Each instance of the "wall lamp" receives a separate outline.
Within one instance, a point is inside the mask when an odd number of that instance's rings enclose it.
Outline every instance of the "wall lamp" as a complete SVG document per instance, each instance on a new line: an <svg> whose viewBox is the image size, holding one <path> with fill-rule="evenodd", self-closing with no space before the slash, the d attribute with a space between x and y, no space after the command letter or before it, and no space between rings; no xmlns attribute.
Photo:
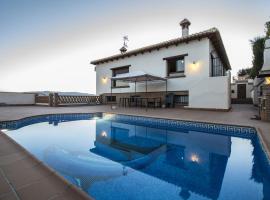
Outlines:
<svg viewBox="0 0 270 200"><path fill-rule="evenodd" d="M103 84L106 84L108 82L108 78L106 77L102 77L101 79Z"/></svg>

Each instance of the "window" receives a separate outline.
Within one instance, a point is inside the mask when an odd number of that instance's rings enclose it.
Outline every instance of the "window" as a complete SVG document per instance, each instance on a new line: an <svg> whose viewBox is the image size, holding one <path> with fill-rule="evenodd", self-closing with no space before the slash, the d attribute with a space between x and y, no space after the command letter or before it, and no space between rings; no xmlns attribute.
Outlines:
<svg viewBox="0 0 270 200"><path fill-rule="evenodd" d="M116 96L106 96L106 101L109 102L116 102Z"/></svg>
<svg viewBox="0 0 270 200"><path fill-rule="evenodd" d="M176 77L183 76L185 71L185 56L187 56L187 54L185 54L183 55L176 56L165 58L163 59L167 61L167 76L170 77Z"/></svg>
<svg viewBox="0 0 270 200"><path fill-rule="evenodd" d="M221 61L219 57L213 55L216 53L212 53L210 54L211 62L211 74L209 74L213 77L220 76L225 76L225 70Z"/></svg>
<svg viewBox="0 0 270 200"><path fill-rule="evenodd" d="M131 66L125 66L121 67L114 68L110 69L112 70L112 77L114 77L120 74L129 73L129 67ZM115 81L115 79L112 83L112 87L129 87L129 84L125 82L121 81L117 80L119 81Z"/></svg>
<svg viewBox="0 0 270 200"><path fill-rule="evenodd" d="M187 95L175 95L174 97L174 101L176 105L180 105L185 106L183 105L188 105L189 100L189 96Z"/></svg>

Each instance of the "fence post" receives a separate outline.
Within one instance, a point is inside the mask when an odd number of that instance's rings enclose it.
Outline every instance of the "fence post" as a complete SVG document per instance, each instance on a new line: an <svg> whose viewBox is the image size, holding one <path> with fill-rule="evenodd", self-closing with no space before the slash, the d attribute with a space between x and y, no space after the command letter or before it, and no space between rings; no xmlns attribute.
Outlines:
<svg viewBox="0 0 270 200"><path fill-rule="evenodd" d="M59 105L59 97L58 93L53 93L53 106L56 107Z"/></svg>
<svg viewBox="0 0 270 200"><path fill-rule="evenodd" d="M50 93L49 96L49 105L51 108L54 104L54 99L53 101L54 96L53 98L53 93Z"/></svg>
<svg viewBox="0 0 270 200"><path fill-rule="evenodd" d="M35 104L37 104L37 102L38 94L35 94Z"/></svg>

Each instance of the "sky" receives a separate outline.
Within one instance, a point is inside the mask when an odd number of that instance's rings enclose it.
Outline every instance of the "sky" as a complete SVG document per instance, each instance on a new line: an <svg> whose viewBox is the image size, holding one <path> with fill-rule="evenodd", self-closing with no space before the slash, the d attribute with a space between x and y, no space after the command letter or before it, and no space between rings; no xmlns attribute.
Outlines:
<svg viewBox="0 0 270 200"><path fill-rule="evenodd" d="M54 91L69 91L86 92L95 94L95 77L94 66L90 64L91 60L108 56L119 53L119 49L122 45L122 36L129 35L129 50L171 39L181 37L181 29L179 23L183 18L187 18L191 21L190 34L202 31L214 27L218 28L221 34L232 68L232 75L236 75L237 71L242 68L251 67L252 55L250 40L257 36L264 36L264 23L270 20L270 0L191 0L187 1L177 0L136 0L132 1L120 0L18 0L0 0L0 91L14 91L18 92L47 90Z"/></svg>

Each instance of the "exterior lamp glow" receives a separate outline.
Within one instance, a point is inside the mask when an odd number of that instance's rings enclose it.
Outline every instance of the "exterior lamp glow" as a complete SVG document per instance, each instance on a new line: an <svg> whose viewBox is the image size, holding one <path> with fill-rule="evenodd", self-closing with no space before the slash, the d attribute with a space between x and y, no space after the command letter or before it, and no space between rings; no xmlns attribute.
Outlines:
<svg viewBox="0 0 270 200"><path fill-rule="evenodd" d="M101 136L106 138L107 136L106 130L105 132L104 130L101 134Z"/></svg>
<svg viewBox="0 0 270 200"><path fill-rule="evenodd" d="M198 163L199 162L199 158L196 154L192 154L190 159L191 159L192 162L194 162Z"/></svg>
<svg viewBox="0 0 270 200"><path fill-rule="evenodd" d="M197 61L193 61L190 65L191 70L195 72L196 71L198 71L199 67L199 63Z"/></svg>
<svg viewBox="0 0 270 200"><path fill-rule="evenodd" d="M106 113L104 115L103 113L103 117L105 120L109 120L112 119L115 115L114 114Z"/></svg>
<svg viewBox="0 0 270 200"><path fill-rule="evenodd" d="M265 79L265 83L266 85L270 85L270 77L266 77Z"/></svg>
<svg viewBox="0 0 270 200"><path fill-rule="evenodd" d="M101 81L102 81L103 84L107 84L108 80L108 78L106 77L102 77Z"/></svg>

